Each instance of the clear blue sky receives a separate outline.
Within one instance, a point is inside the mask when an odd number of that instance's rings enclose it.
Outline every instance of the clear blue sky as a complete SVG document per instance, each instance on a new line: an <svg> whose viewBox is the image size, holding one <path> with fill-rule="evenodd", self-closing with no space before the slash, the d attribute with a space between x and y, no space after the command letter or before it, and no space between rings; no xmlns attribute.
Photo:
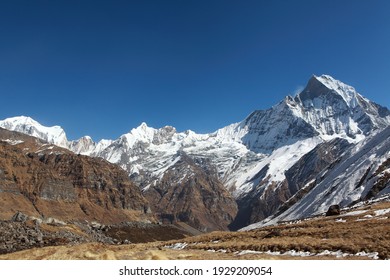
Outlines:
<svg viewBox="0 0 390 280"><path fill-rule="evenodd" d="M95 141L104 138L115 138L144 122L153 127L174 126L180 131L190 129L200 133L211 132L231 123L241 121L254 110L268 108L306 84L311 75L329 74L338 79L353 86L366 97L390 108L390 1L329 0L285 1L208 0L82 1L34 1L0 1L0 92L1 102L0 119L20 115L30 116L45 125L62 125L70 140L89 134Z"/></svg>

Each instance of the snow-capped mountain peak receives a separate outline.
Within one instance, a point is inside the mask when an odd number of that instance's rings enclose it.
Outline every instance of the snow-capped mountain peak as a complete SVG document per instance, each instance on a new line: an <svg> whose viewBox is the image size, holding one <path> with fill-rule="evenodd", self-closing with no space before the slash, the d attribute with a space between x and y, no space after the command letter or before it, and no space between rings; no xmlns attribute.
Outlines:
<svg viewBox="0 0 390 280"><path fill-rule="evenodd" d="M52 144L67 148L68 144L68 139L67 141L66 135L63 129L59 126L46 127L29 117L23 116L16 117L8 118L7 119L0 121L0 127L10 130L19 132L27 134L44 140Z"/></svg>
<svg viewBox="0 0 390 280"><path fill-rule="evenodd" d="M156 145L172 141L172 137L174 137L177 133L176 129L171 126L167 126L157 129L150 127L144 122L141 125L133 129L128 133L121 136L124 140L125 139L129 148L133 147L135 144L140 143L154 144Z"/></svg>
<svg viewBox="0 0 390 280"><path fill-rule="evenodd" d="M31 125L36 125L34 126L41 125L36 121L31 118L32 117L24 116L18 116L14 117L8 118L2 121L2 122L12 124L16 126L16 125L20 124Z"/></svg>
<svg viewBox="0 0 390 280"><path fill-rule="evenodd" d="M355 108L358 104L358 100L357 96L359 95L360 99L362 96L356 92L355 88L351 86L347 85L340 81L339 81L328 75L322 75L320 76L314 76L315 80L316 79L328 88L333 91L339 94L344 100L348 105L351 108Z"/></svg>
<svg viewBox="0 0 390 280"><path fill-rule="evenodd" d="M96 147L96 143L94 142L90 136L85 136L75 141L71 141L68 145L68 148L74 152L76 153L83 154L87 154Z"/></svg>
<svg viewBox="0 0 390 280"><path fill-rule="evenodd" d="M129 146L132 147L135 143L139 141L144 142L150 142L153 140L154 132L155 134L155 129L147 126L148 125L144 122L136 128L133 128L130 132L124 135L124 136L127 140Z"/></svg>
<svg viewBox="0 0 390 280"><path fill-rule="evenodd" d="M361 99L362 97L353 87L345 84L335 79L328 75L324 75L318 76L313 75L308 82L306 86L295 98L295 102L301 102L306 106L309 104L318 107L319 103L319 99L327 100L333 103L343 101L342 103L351 108L355 108L359 104L358 99Z"/></svg>
<svg viewBox="0 0 390 280"><path fill-rule="evenodd" d="M296 107L289 106L293 109L295 115L303 119L315 129L324 139L328 139L337 135L343 138L347 138L352 141L361 140L373 130L382 129L390 123L390 113L388 109L380 106L368 100L358 93L354 88L339 81L328 75L312 77L303 91L293 98L297 105Z"/></svg>

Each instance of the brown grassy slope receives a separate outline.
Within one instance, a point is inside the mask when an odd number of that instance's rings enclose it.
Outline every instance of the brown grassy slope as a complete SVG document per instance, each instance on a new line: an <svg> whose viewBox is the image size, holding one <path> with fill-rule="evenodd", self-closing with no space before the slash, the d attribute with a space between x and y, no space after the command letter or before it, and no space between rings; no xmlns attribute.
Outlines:
<svg viewBox="0 0 390 280"><path fill-rule="evenodd" d="M383 215L375 216L375 210L390 208L390 202L383 202L379 204L367 206L356 210L365 210L366 212L359 215L347 216L322 217L294 223L267 227L247 232L215 232L174 241L114 246L92 243L73 246L62 246L28 250L0 256L0 259L285 259L298 259L303 258L287 255L273 256L265 254L252 254L238 255L244 250L263 252L270 250L274 252L278 251L285 252L291 250L319 253L325 250L355 254L359 252L378 252L381 259L390 259L390 213ZM179 242L188 244L183 250L177 250L167 247ZM333 256L311 256L304 259L340 259ZM362 259L358 256L348 256L347 259Z"/></svg>

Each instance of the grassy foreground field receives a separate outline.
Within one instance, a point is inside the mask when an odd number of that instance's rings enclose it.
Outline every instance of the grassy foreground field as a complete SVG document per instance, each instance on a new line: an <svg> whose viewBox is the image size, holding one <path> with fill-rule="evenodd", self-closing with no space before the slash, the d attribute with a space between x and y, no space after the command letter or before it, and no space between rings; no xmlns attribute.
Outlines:
<svg viewBox="0 0 390 280"><path fill-rule="evenodd" d="M370 205L366 205L344 212L340 216L324 217L324 216L300 221L296 221L245 232L214 232L178 240L122 245L107 245L99 243L88 243L76 245L65 245L31 249L8 254L0 255L0 259L92 259L96 260L105 259L138 259L142 260L177 259L390 259L390 201Z"/></svg>

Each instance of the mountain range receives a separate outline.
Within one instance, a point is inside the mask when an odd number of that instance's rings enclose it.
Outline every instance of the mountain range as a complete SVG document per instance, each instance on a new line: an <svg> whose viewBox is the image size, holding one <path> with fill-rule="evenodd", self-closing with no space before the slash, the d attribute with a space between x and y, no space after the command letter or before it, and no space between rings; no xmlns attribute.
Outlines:
<svg viewBox="0 0 390 280"><path fill-rule="evenodd" d="M242 121L229 125L209 134L198 134L192 131L177 132L174 127L168 126L157 129L149 127L145 123L114 140L102 140L97 143L87 136L69 142L63 129L59 126L45 127L29 117L13 117L0 121L0 127L32 136L80 155L104 159L119 166L126 171L131 181L137 185L149 202L151 209L162 220L184 222L202 231L250 228L276 223L280 221L297 219L324 213L330 205L337 204L344 207L362 200L371 199L390 192L389 176L390 170L390 111L364 97L353 88L327 75L312 76L303 90L295 96L288 96L270 109L254 111ZM11 145L17 143L3 137L3 141Z"/></svg>

